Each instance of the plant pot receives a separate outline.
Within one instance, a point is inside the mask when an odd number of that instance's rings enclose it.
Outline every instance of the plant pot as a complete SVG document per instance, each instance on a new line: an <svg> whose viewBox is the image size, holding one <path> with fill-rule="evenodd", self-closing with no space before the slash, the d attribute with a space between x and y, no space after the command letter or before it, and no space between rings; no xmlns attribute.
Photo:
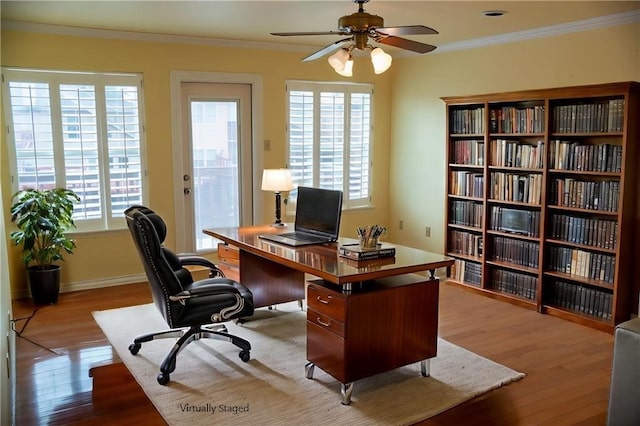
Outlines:
<svg viewBox="0 0 640 426"><path fill-rule="evenodd" d="M60 275L61 267L58 265L48 265L45 270L36 266L31 266L27 268L27 276L32 299L36 305L40 305L55 304L58 300L60 285Z"/></svg>

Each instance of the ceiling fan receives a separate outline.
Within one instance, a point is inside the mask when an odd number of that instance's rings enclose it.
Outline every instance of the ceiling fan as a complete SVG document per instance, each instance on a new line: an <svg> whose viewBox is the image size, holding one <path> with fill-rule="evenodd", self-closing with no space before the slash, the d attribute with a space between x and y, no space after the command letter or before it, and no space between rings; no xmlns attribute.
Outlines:
<svg viewBox="0 0 640 426"><path fill-rule="evenodd" d="M372 49L372 61L376 49L369 44L369 38L378 43L392 46L423 54L435 50L435 46L400 37L408 35L427 35L438 34L437 30L421 25L384 27L384 22L382 17L365 12L363 5L370 0L352 0L358 4L358 12L338 18L338 31L298 32L275 32L270 34L277 36L339 35L349 36L329 45L304 58L303 62L316 60L327 54L339 49L342 49L332 57L337 55L345 58L343 50L346 50L350 59L352 49L361 50ZM391 57L382 51L383 54L388 56L389 63L385 69L390 65ZM348 42L348 48L343 46Z"/></svg>

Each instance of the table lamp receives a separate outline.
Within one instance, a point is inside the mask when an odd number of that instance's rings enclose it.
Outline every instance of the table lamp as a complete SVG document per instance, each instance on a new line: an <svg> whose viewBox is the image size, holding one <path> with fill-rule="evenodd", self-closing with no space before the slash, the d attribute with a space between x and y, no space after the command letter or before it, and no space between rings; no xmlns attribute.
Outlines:
<svg viewBox="0 0 640 426"><path fill-rule="evenodd" d="M261 189L265 191L271 191L275 192L275 222L271 225L277 227L282 226L286 226L281 220L281 191L290 191L293 187L291 171L288 169L265 169L263 172Z"/></svg>

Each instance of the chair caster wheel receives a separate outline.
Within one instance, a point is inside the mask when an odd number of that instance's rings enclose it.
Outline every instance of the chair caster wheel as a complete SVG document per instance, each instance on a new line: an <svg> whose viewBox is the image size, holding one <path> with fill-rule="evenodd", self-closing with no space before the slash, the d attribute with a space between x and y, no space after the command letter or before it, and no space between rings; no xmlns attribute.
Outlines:
<svg viewBox="0 0 640 426"><path fill-rule="evenodd" d="M170 376L171 375L160 372L157 377L157 382L161 385L166 385L170 380Z"/></svg>
<svg viewBox="0 0 640 426"><path fill-rule="evenodd" d="M142 345L133 343L131 344L130 344L128 348L130 352L132 355L136 355L139 351Z"/></svg>
<svg viewBox="0 0 640 426"><path fill-rule="evenodd" d="M250 359L250 352L247 350L242 350L239 354L240 359L244 362L248 362Z"/></svg>

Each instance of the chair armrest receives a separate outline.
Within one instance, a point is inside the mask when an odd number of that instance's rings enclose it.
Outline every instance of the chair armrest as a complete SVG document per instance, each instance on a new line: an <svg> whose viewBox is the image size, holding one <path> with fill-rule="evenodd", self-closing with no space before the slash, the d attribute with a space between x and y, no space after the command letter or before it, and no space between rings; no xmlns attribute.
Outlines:
<svg viewBox="0 0 640 426"><path fill-rule="evenodd" d="M235 294L240 295L240 291L233 285L231 281L227 282L227 280L219 281L221 279L211 279L212 282L205 282L208 280L197 281L195 286L192 286L174 295L169 296L169 299L173 301L178 301L182 303L187 299L223 294Z"/></svg>
<svg viewBox="0 0 640 426"><path fill-rule="evenodd" d="M210 269L211 271L209 276L212 278L217 276L221 277L225 277L224 273L213 262L206 258L202 256L191 254L187 254L184 253L176 255L183 266L185 265L202 266Z"/></svg>

